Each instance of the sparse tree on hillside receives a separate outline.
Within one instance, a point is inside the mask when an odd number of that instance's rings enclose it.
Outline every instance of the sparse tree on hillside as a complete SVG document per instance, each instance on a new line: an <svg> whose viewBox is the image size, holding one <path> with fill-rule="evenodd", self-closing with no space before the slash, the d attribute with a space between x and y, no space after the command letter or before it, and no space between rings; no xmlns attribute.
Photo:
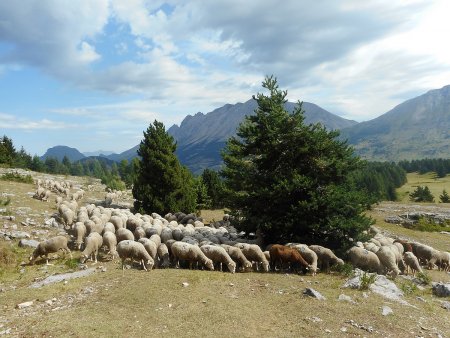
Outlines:
<svg viewBox="0 0 450 338"><path fill-rule="evenodd" d="M201 176L207 191L207 194L211 200L211 207L216 208L220 208L224 206L223 197L224 185L218 173L216 171L206 168L203 172Z"/></svg>
<svg viewBox="0 0 450 338"><path fill-rule="evenodd" d="M263 83L263 87L269 90L270 95L258 94L255 98L258 104L255 115L247 116L238 129L237 136L229 139L222 153L225 165L222 174L224 178L229 207L242 223L237 225L248 232L253 232L259 229L263 232L266 242L270 243L291 241L296 242L324 244L332 248L344 249L363 237L363 231L367 229L373 221L363 215L367 202L366 196L353 187L347 180L347 174L359 166L361 160L353 155L353 151L346 143L337 139L339 133L335 131L327 131L321 124L309 125L304 124L305 119L300 102L292 114L284 109L287 92L279 90L276 79L268 76Z"/></svg>
<svg viewBox="0 0 450 338"><path fill-rule="evenodd" d="M181 211L186 212L191 212L195 211L196 201L196 197L193 178L190 172L181 165L175 154L176 144L174 138L167 133L163 124L155 120L144 132L144 137L140 144L138 152L140 158L132 191L135 199L134 207L136 211L149 213L156 212L163 215L169 212Z"/></svg>
<svg viewBox="0 0 450 338"><path fill-rule="evenodd" d="M443 191L441 195L439 196L441 204L442 203L450 203L450 197L446 190L444 188Z"/></svg>
<svg viewBox="0 0 450 338"><path fill-rule="evenodd" d="M9 166L12 166L15 158L16 156L16 152L12 139L8 138L5 134L0 140L0 164L5 164Z"/></svg>
<svg viewBox="0 0 450 338"><path fill-rule="evenodd" d="M410 200L414 202L434 202L434 197L428 187L429 186L419 186L408 196L410 196Z"/></svg>

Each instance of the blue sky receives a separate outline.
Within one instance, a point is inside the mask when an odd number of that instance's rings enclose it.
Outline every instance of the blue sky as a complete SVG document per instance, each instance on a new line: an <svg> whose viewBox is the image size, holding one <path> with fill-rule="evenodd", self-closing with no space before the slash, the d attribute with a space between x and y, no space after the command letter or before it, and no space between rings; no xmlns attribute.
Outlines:
<svg viewBox="0 0 450 338"><path fill-rule="evenodd" d="M179 124L187 114L206 113L227 103L243 102L261 90L261 83L265 75L275 74L281 87L288 90L290 100L312 102L344 118L363 121L377 117L405 100L434 89L450 84L450 19L450 3L445 0L386 1L334 0L310 1L286 0L281 2L273 0L156 1L134 0L22 0L0 2L0 135L11 137L17 147L23 146L29 153L42 155L47 148L57 145L67 145L83 151L107 150L121 152L139 143L143 132L154 119L161 121L169 128L174 123Z"/></svg>

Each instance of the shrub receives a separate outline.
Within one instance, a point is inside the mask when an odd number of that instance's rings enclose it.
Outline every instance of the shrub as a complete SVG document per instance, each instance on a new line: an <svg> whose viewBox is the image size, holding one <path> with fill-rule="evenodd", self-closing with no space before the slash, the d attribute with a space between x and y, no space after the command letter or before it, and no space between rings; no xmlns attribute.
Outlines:
<svg viewBox="0 0 450 338"><path fill-rule="evenodd" d="M334 270L338 272L342 275L346 277L350 277L351 276L353 272L353 268L352 264L348 263L344 263L343 265L335 265L331 268Z"/></svg>
<svg viewBox="0 0 450 338"><path fill-rule="evenodd" d="M368 290L370 286L370 285L374 283L376 279L376 274L372 273L364 272L363 273L361 277L361 283L359 289L362 290Z"/></svg>
<svg viewBox="0 0 450 338"><path fill-rule="evenodd" d="M22 183L27 183L32 184L34 183L33 179L31 175L22 175L18 173L7 173L0 176L1 181L2 180L7 181L12 181Z"/></svg>
<svg viewBox="0 0 450 338"><path fill-rule="evenodd" d="M406 282L401 283L399 287L405 295L410 295L418 291L417 285L413 282L409 281L404 281Z"/></svg>
<svg viewBox="0 0 450 338"><path fill-rule="evenodd" d="M14 251L12 245L6 242L0 242L0 275L1 275L8 269L16 265L17 261L17 255Z"/></svg>
<svg viewBox="0 0 450 338"><path fill-rule="evenodd" d="M423 271L424 272L418 272L418 275L417 273L416 278L420 280L422 284L427 285L429 285L430 284L432 280L430 276L429 276L427 272Z"/></svg>

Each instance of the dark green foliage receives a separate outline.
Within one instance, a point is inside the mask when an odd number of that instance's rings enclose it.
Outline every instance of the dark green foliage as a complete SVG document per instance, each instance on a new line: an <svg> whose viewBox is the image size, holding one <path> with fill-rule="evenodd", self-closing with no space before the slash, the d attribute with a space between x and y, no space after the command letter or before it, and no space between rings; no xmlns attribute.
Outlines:
<svg viewBox="0 0 450 338"><path fill-rule="evenodd" d="M305 125L301 102L291 114L284 109L287 92L279 90L276 79L269 77L263 83L263 87L270 91L269 97L259 93L256 98L258 105L255 115L248 116L238 128L237 137L230 138L222 154L225 165L222 174L225 179L227 206L231 207L232 213L242 220L238 226L247 232L262 231L267 243L284 242L297 242L321 244L333 248L345 248L352 245L352 240L358 240L363 237L362 233L373 221L362 214L370 202L365 194L357 190L352 182L348 180L348 174L361 166L359 158L355 157L351 148L343 141L337 139L338 131L327 131L321 124Z"/></svg>
<svg viewBox="0 0 450 338"><path fill-rule="evenodd" d="M34 183L33 179L31 175L22 175L18 173L6 173L0 176L0 180L8 181L12 181L22 183L30 183L30 184Z"/></svg>
<svg viewBox="0 0 450 338"><path fill-rule="evenodd" d="M5 135L0 139L0 164L2 164L6 166L12 166L16 155L16 151L14 146L12 140Z"/></svg>
<svg viewBox="0 0 450 338"><path fill-rule="evenodd" d="M211 208L223 208L224 206L223 196L224 192L224 184L218 173L216 171L209 169L204 169L201 177L204 184L206 186L207 194L211 200Z"/></svg>
<svg viewBox="0 0 450 338"><path fill-rule="evenodd" d="M365 191L372 199L372 203L378 202L382 200L388 200L395 201L397 197L395 190L407 182L406 173L403 168L394 163L384 162L367 162L363 167L350 173L349 179L355 186L359 190Z"/></svg>
<svg viewBox="0 0 450 338"><path fill-rule="evenodd" d="M441 159L426 159L407 161L400 161L399 164L407 173L416 172L422 174L430 172L435 172L437 177L441 178L446 176L446 174L450 173L450 159L445 159L439 158Z"/></svg>
<svg viewBox="0 0 450 338"><path fill-rule="evenodd" d="M444 189L441 195L439 196L441 204L442 203L450 203L450 197L446 190Z"/></svg>
<svg viewBox="0 0 450 338"><path fill-rule="evenodd" d="M434 202L434 197L428 187L429 186L418 186L413 192L409 194L410 198L411 201L416 202Z"/></svg>
<svg viewBox="0 0 450 338"><path fill-rule="evenodd" d="M195 178L195 184L196 196L197 204L196 209L199 210L206 209L210 209L212 204L211 198L209 197L206 185L204 184L203 177L199 176Z"/></svg>
<svg viewBox="0 0 450 338"><path fill-rule="evenodd" d="M191 212L195 211L196 203L196 193L194 187L194 181L192 176L186 168L182 166L175 155L176 145L174 138L166 132L163 123L159 122L155 120L144 132L144 137L140 144L138 152L140 159L136 177L134 182L132 191L135 199L134 207L136 211L148 213L156 212L163 215L169 212L181 211L186 212Z"/></svg>

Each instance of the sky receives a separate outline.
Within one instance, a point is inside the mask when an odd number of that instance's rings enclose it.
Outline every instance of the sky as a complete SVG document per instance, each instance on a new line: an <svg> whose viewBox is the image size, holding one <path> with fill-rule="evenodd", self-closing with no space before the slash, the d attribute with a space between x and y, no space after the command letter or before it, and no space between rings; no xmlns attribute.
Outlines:
<svg viewBox="0 0 450 338"><path fill-rule="evenodd" d="M275 75L281 89L288 89L288 100L312 102L334 114L360 122L375 118L408 99L450 84L450 19L450 2L446 0L341 0L235 0L191 1L99 0L23 0L19 1L0 1L0 134L9 136L19 150L22 145L28 153L42 155L51 146L66 145L84 152L100 150L122 152L138 144L147 128L155 119L164 123L167 128L198 112L207 113L228 103L244 102L263 90L261 84L266 75Z"/></svg>

